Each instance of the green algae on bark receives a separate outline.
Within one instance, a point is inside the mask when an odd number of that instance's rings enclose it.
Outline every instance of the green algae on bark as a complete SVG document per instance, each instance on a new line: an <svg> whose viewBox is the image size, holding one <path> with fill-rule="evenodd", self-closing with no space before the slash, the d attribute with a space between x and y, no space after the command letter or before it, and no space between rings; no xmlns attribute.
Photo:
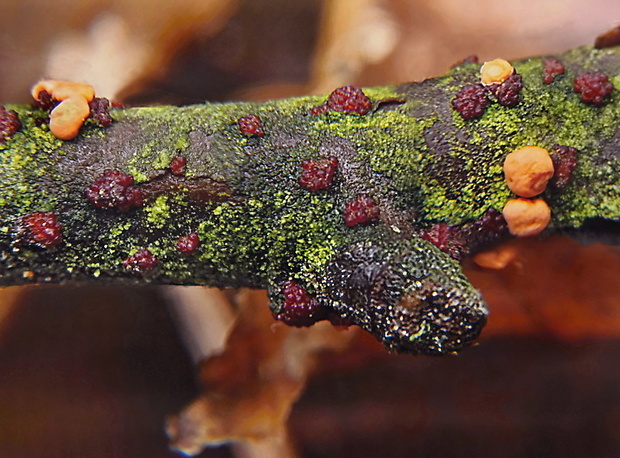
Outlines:
<svg viewBox="0 0 620 458"><path fill-rule="evenodd" d="M479 81L479 66L468 63L442 76L419 83L364 89L373 106L368 114L328 111L311 113L326 97L306 97L260 103L207 104L185 107L156 107L112 110L114 124L105 130L88 120L77 139L66 142L55 139L41 120L45 113L22 106L16 107L24 128L0 148L0 285L78 281L268 287L276 315L285 307L282 285L293 280L332 315L337 314L373 333L386 347L403 352L438 354L457 351L477 338L488 314L483 300L462 274L459 264L430 242L432 229L441 237L454 235L451 228L465 228L458 241L468 253L503 234L496 225L483 223L490 209L500 210L512 196L503 178L502 161L511 150L531 144L551 149L555 143L579 149L578 164L568 185L560 190L549 187L542 196L552 208L551 229L577 228L590 218L620 218L620 50L583 47L558 56L567 69L551 84L543 84L543 58L534 58L512 63L524 80L520 103L511 108L492 103L480 119L463 120L450 103L462 86ZM84 190L108 169L131 174L145 198L144 206L126 212L97 208L84 197ZM53 211L63 227L63 243L47 250L27 244L20 218L36 211ZM603 106L585 105L571 87L575 75L591 70L604 71L617 87ZM302 161L336 157L338 164L331 188L313 193L299 185ZM371 196L381 210L379 222L347 227L342 214L347 203L361 195ZM123 260L145 247L158 259L157 265L138 273L123 268ZM237 119L251 114L260 117L265 136L250 137L239 129ZM200 246L189 256L176 250L178 238L192 232L200 236ZM168 169L171 160L179 155L187 159L185 176L174 176Z"/></svg>

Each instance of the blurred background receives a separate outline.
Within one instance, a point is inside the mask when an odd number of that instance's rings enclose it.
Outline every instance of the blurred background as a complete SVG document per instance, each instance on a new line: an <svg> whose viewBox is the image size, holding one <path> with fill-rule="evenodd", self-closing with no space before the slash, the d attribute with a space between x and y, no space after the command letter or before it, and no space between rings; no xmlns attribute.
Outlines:
<svg viewBox="0 0 620 458"><path fill-rule="evenodd" d="M492 315L479 345L456 357L434 358L389 355L364 334L318 326L309 330L292 330L273 325L264 294L195 288L106 288L97 286L0 288L0 457L175 457L167 443L202 457L260 457L422 456L427 457L620 456L620 252L617 247L595 243L583 245L561 236L540 241L517 241L496 249L516 252L513 262L498 270L483 269L467 259L466 273L488 300ZM83 81L94 85L99 95L128 105L187 104L205 101L261 100L329 91L345 84L369 86L420 80L443 73L452 64L474 53L482 60L558 53L575 46L593 43L595 36L620 23L620 3L614 0L514 0L510 2L441 0L162 0L88 1L0 0L0 101L29 103L29 88L42 77Z"/></svg>

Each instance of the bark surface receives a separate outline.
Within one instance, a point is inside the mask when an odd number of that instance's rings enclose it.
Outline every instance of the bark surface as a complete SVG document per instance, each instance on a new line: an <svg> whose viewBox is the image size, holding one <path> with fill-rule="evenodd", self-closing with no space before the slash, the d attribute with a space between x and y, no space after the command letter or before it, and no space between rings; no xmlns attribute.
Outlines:
<svg viewBox="0 0 620 458"><path fill-rule="evenodd" d="M463 85L479 83L479 64L463 64L443 76L418 83L363 89L373 104L367 115L329 111L313 114L313 108L323 105L327 97L308 97L258 103L205 104L196 106L113 109L114 124L105 130L89 119L76 139L62 142L53 136L44 121L47 113L24 106L6 106L18 112L23 128L0 147L0 286L36 283L95 282L267 287L275 314L284 314L291 300L283 295L283 286L293 280L305 290L318 318L341 316L371 332L391 350L435 354L457 351L475 340L485 323L487 311L484 301L463 275L457 259L505 236L505 229L492 216L513 196L505 183L501 164L507 154L520 147L531 144L551 150L555 144L578 149L577 165L566 187L549 186L542 196L551 208L552 220L547 231L579 227L593 218L618 220L620 213L620 49L582 47L558 56L567 70L550 84L543 84L543 56L512 63L524 80L519 103L511 108L492 102L480 119L463 120L450 103ZM96 207L85 198L85 190L109 169L131 174L145 199L144 205L124 212ZM590 70L606 73L616 89L601 106L583 103L573 89L574 77ZM62 226L62 242L46 249L34 243L23 220L33 212L53 212ZM299 184L303 161L331 158L339 161L331 188L312 192ZM371 196L379 208L378 220L349 228L342 216L348 203L361 195ZM156 267L127 269L124 259L146 247L158 260ZM265 136L249 136L241 131L236 120L249 114L261 117ZM176 247L179 237L196 231L201 244L193 254L182 254ZM187 171L182 177L170 173L169 162L178 155L187 158Z"/></svg>

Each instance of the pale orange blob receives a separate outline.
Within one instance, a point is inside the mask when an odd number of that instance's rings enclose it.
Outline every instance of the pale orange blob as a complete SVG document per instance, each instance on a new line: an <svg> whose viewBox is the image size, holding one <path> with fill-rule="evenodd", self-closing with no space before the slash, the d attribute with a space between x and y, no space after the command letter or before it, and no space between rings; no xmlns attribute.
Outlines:
<svg viewBox="0 0 620 458"><path fill-rule="evenodd" d="M52 99L61 102L50 112L50 131L58 138L64 140L71 140L77 136L84 121L90 114L89 102L94 99L95 92L93 87L84 83L55 80L42 80L32 88L32 94L35 100L40 100L39 95L43 90L51 95Z"/></svg>
<svg viewBox="0 0 620 458"><path fill-rule="evenodd" d="M547 203L541 199L536 199L532 200L528 199L516 198L518 199L510 199L503 208L503 215L508 225L509 230L511 234L520 237L524 237L537 235L545 229L550 221L551 217L551 212Z"/></svg>
<svg viewBox="0 0 620 458"><path fill-rule="evenodd" d="M501 270L511 263L517 257L517 249L512 245L504 244L492 250L479 253L473 257L473 261L479 266L485 268L497 270Z"/></svg>
<svg viewBox="0 0 620 458"><path fill-rule="evenodd" d="M507 61L503 59L497 59L487 62L485 62L481 68L481 81L483 85L501 84L511 75L513 74L514 70L513 66Z"/></svg>
<svg viewBox="0 0 620 458"><path fill-rule="evenodd" d="M32 88L32 95L37 101L40 92L45 91L49 93L54 100L61 101L71 97L78 96L83 97L88 102L92 101L95 95L95 91L92 86L84 83L58 80L41 80Z"/></svg>
<svg viewBox="0 0 620 458"><path fill-rule="evenodd" d="M32 97L36 100L40 100L39 98L39 94L44 91L50 94L53 92L53 88L55 85L55 81L51 80L41 80L32 88L31 93Z"/></svg>
<svg viewBox="0 0 620 458"><path fill-rule="evenodd" d="M77 136L84 121L90 114L90 108L88 102L83 97L75 96L66 99L53 110L50 115L50 131L58 138L64 140L71 140Z"/></svg>
<svg viewBox="0 0 620 458"><path fill-rule="evenodd" d="M62 81L58 81L53 93L53 98L60 101L77 96L81 96L88 102L92 101L95 95L95 91L92 86L84 83Z"/></svg>
<svg viewBox="0 0 620 458"><path fill-rule="evenodd" d="M525 146L507 155L503 166L505 178L511 191L522 197L533 197L542 193L545 189L549 180L554 175L554 167L551 157L546 149L536 146Z"/></svg>

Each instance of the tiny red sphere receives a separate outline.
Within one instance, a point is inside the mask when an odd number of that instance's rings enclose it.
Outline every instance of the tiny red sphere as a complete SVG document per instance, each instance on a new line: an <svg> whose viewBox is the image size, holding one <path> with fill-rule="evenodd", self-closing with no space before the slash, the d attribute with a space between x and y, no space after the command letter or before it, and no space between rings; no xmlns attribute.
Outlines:
<svg viewBox="0 0 620 458"><path fill-rule="evenodd" d="M311 115L320 115L326 113L328 110L327 104L325 104L315 107L313 107L310 112Z"/></svg>
<svg viewBox="0 0 620 458"><path fill-rule="evenodd" d="M588 72L575 77L573 91L581 94L581 100L585 103L590 103L596 105L602 105L609 94L611 94L614 88L607 75L601 72Z"/></svg>
<svg viewBox="0 0 620 458"><path fill-rule="evenodd" d="M550 58L543 61L544 70L543 79L544 84L550 84L555 81L555 76L565 73L565 68L563 64L559 59L554 58Z"/></svg>
<svg viewBox="0 0 620 458"><path fill-rule="evenodd" d="M361 115L364 115L368 113L372 107L372 103L370 99L360 88L352 86L345 86L336 89L331 93L325 105L329 111L333 111L349 113L357 113Z"/></svg>
<svg viewBox="0 0 620 458"><path fill-rule="evenodd" d="M4 106L0 106L0 143L6 143L6 140L14 135L18 131L23 127L20 121L17 113L13 110L6 110Z"/></svg>
<svg viewBox="0 0 620 458"><path fill-rule="evenodd" d="M345 207L344 216L345 224L350 227L353 227L359 224L364 224L372 222L378 219L379 215L379 209L374 199L368 195L362 194L348 202Z"/></svg>
<svg viewBox="0 0 620 458"><path fill-rule="evenodd" d="M50 111L60 102L53 99L52 95L48 91L43 90L38 93L37 97L32 104L33 109L39 109L45 111Z"/></svg>
<svg viewBox="0 0 620 458"><path fill-rule="evenodd" d="M139 250L135 253L129 256L122 261L122 264L124 268L134 273L139 273L147 271L153 269L158 263L158 259L147 249L144 248Z"/></svg>
<svg viewBox="0 0 620 458"><path fill-rule="evenodd" d="M302 173L299 180L299 184L303 187L314 193L320 190L327 190L331 188L333 179L338 163L337 157L330 157L329 158L320 160L304 160L302 163Z"/></svg>
<svg viewBox="0 0 620 458"><path fill-rule="evenodd" d="M179 238L176 244L176 249L181 253L190 255L194 253L200 244L200 240L199 236L196 232L192 232L188 234L180 237Z"/></svg>
<svg viewBox="0 0 620 458"><path fill-rule="evenodd" d="M263 127L262 121L260 117L256 115L248 115L238 119L237 123L241 132L247 135L257 137L263 137L265 134Z"/></svg>
<svg viewBox="0 0 620 458"><path fill-rule="evenodd" d="M475 250L501 240L503 237L508 235L508 227L503 215L501 212L493 208L488 208L485 212L471 223L467 223L463 225L454 227L456 230L455 239L458 243L455 245L459 250L461 257L452 256L459 260L464 255L471 254L472 247Z"/></svg>
<svg viewBox="0 0 620 458"><path fill-rule="evenodd" d="M499 104L503 106L512 107L519 103L520 99L519 94L523 87L521 74L513 73L502 83L498 85L495 85L491 88L497 98Z"/></svg>
<svg viewBox="0 0 620 458"><path fill-rule="evenodd" d="M324 308L314 299L309 296L306 290L295 281L291 280L284 283L280 291L284 297L284 301L282 305L281 310L278 314L274 314L274 317L290 326L300 327L311 326L316 322L324 319Z"/></svg>
<svg viewBox="0 0 620 458"><path fill-rule="evenodd" d="M485 231L490 232L496 234L502 234L507 232L508 228L507 224L502 213L494 208L488 208L476 221L476 226Z"/></svg>
<svg viewBox="0 0 620 458"><path fill-rule="evenodd" d="M617 26L596 37L595 44L594 43L595 48L600 49L611 47L614 47L620 45L620 26Z"/></svg>
<svg viewBox="0 0 620 458"><path fill-rule="evenodd" d="M338 326L347 327L352 326L354 323L352 319L348 317L343 316L334 310L330 308L326 313L326 319L334 326Z"/></svg>
<svg viewBox="0 0 620 458"><path fill-rule="evenodd" d="M428 229L421 231L420 235L423 239L428 241L437 247L442 251L448 254L453 258L459 260L461 259L465 250L466 250L465 243L461 229L459 226L451 226L445 223L436 223Z"/></svg>
<svg viewBox="0 0 620 458"><path fill-rule="evenodd" d="M450 238L454 235L455 231L453 227L445 223L438 223L431 226L428 230L423 230L421 234L421 238L430 242L441 250L444 251L448 251Z"/></svg>
<svg viewBox="0 0 620 458"><path fill-rule="evenodd" d="M477 64L479 63L479 59L477 55L472 54L454 63L451 67L451 68L455 68L466 64Z"/></svg>
<svg viewBox="0 0 620 458"><path fill-rule="evenodd" d="M62 240L62 226L57 220L55 213L51 212L36 212L22 217L22 224L27 231L26 240L30 243L45 248L49 248L59 244Z"/></svg>
<svg viewBox="0 0 620 458"><path fill-rule="evenodd" d="M113 119L109 113L110 103L108 99L104 98L95 98L89 102L90 113L90 117L100 124L103 127L109 127L113 123Z"/></svg>
<svg viewBox="0 0 620 458"><path fill-rule="evenodd" d="M134 207L139 207L143 205L143 195L141 191L133 186L134 181L133 176L114 170L107 171L85 190L85 195L87 199L97 207L109 209L115 208L122 212L125 212Z"/></svg>
<svg viewBox="0 0 620 458"><path fill-rule="evenodd" d="M453 108L460 114L463 119L467 120L482 117L489 102L487 89L481 84L468 84L463 87L456 95L451 103Z"/></svg>
<svg viewBox="0 0 620 458"><path fill-rule="evenodd" d="M572 147L561 145L554 145L552 149L554 154L551 154L551 158L554 166L554 174L550 182L557 188L562 188L570 181L572 174L577 165L578 150Z"/></svg>
<svg viewBox="0 0 620 458"><path fill-rule="evenodd" d="M172 174L177 175L184 175L186 171L186 165L187 161L185 156L176 156L170 161L169 168Z"/></svg>

